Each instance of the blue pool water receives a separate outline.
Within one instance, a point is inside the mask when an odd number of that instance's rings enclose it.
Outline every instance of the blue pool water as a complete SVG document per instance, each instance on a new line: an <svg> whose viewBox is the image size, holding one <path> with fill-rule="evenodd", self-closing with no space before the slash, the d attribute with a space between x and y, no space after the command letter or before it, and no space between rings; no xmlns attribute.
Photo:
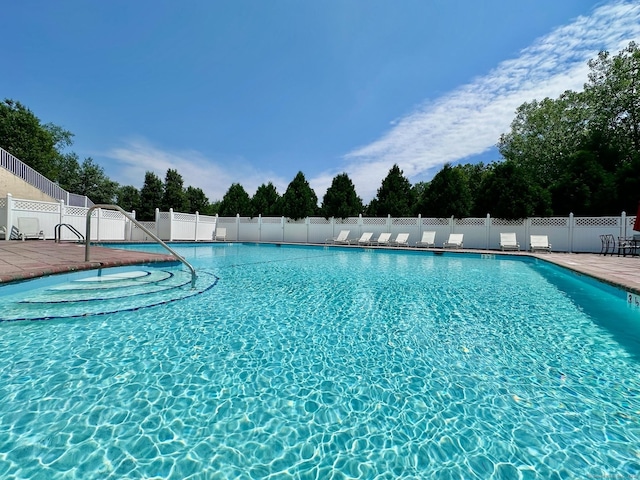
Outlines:
<svg viewBox="0 0 640 480"><path fill-rule="evenodd" d="M73 307L61 301L47 313L48 321L0 321L0 478L84 479L93 478L265 478L332 479L453 478L467 479L640 478L640 310L627 304L623 293L541 262L469 255L374 251L358 249L235 245L175 246L194 264L206 286L199 294L145 308L122 299L120 313L65 316ZM56 278L0 289L0 319L20 318L19 308L34 309L18 299L45 299L53 287L57 299L69 282L98 291L111 280L122 281L135 293L133 282L161 274L126 268L119 278ZM161 275L179 280L181 268L172 266Z"/></svg>

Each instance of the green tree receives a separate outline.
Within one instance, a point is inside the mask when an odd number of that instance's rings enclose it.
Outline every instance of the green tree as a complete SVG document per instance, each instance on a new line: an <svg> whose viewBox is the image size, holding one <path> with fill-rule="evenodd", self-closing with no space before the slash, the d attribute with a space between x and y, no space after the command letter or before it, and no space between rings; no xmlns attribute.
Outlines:
<svg viewBox="0 0 640 480"><path fill-rule="evenodd" d="M77 154L73 153L70 153L62 156L57 173L56 178L52 178L51 180L56 181L60 187L69 192L79 194L81 188L80 171L81 169Z"/></svg>
<svg viewBox="0 0 640 480"><path fill-rule="evenodd" d="M73 134L53 124L42 125L38 118L27 108L19 102L6 98L0 105L0 146L29 166L43 175L50 179L56 179L61 158L61 150L72 143Z"/></svg>
<svg viewBox="0 0 640 480"><path fill-rule="evenodd" d="M418 204L419 213L424 216L443 218L453 216L457 218L467 217L470 215L472 204L472 197L465 169L459 166L453 167L447 163L443 167L434 177L429 184L429 186L423 196L423 201Z"/></svg>
<svg viewBox="0 0 640 480"><path fill-rule="evenodd" d="M356 193L355 188L351 180L346 173L336 175L333 179L331 185L327 190L323 198L321 210L326 219L332 217L344 219L353 216L357 216L363 212L363 204L361 199Z"/></svg>
<svg viewBox="0 0 640 480"><path fill-rule="evenodd" d="M171 209L178 212L184 212L188 210L188 204L183 185L183 179L176 169L168 169L166 173L163 189L163 196L161 206L163 210L167 211Z"/></svg>
<svg viewBox="0 0 640 480"><path fill-rule="evenodd" d="M139 212L141 203L140 192L136 187L130 185L119 187L116 195L116 199L117 205L123 209L128 212L136 211L136 215Z"/></svg>
<svg viewBox="0 0 640 480"><path fill-rule="evenodd" d="M77 191L75 193L86 196L92 200L95 204L111 204L115 201L118 189L118 184L108 178L101 166L94 162L92 158L88 157L82 163L79 170L79 183Z"/></svg>
<svg viewBox="0 0 640 480"><path fill-rule="evenodd" d="M394 164L382 182L381 187L378 189L376 198L368 205L368 214L376 216L408 217L414 214L415 199L413 190L411 184L397 164Z"/></svg>
<svg viewBox="0 0 640 480"><path fill-rule="evenodd" d="M233 183L223 198L220 205L219 216L230 217L238 215L242 216L251 216L251 201L249 195L241 185L237 183Z"/></svg>
<svg viewBox="0 0 640 480"><path fill-rule="evenodd" d="M268 182L268 184L263 184L259 186L251 200L251 204L252 216L256 216L260 215L265 216L281 216L279 201L280 203L280 196L272 182Z"/></svg>
<svg viewBox="0 0 640 480"><path fill-rule="evenodd" d="M296 220L315 215L318 209L318 200L316 194L310 186L301 170L289 184L281 199L281 207L282 215L291 219Z"/></svg>
<svg viewBox="0 0 640 480"><path fill-rule="evenodd" d="M483 195L478 198L477 210L482 211L485 216L488 212L493 217L507 219L520 219L536 215L537 216L549 215L551 213L550 206L551 202L549 192L543 189L526 174L522 168L518 167L515 163L508 161L491 165L487 171L480 186Z"/></svg>
<svg viewBox="0 0 640 480"><path fill-rule="evenodd" d="M588 64L590 69L589 80L585 87L585 92L588 96L592 114L590 128L610 133L615 139L617 146L623 152L623 156L628 162L633 154L640 151L640 50L635 42L630 42L629 46L613 57L607 51L600 52L596 59L591 60Z"/></svg>
<svg viewBox="0 0 640 480"><path fill-rule="evenodd" d="M148 170L145 174L144 184L140 191L140 209L138 217L139 220L148 221L155 220L155 209L161 207L163 196L163 182L156 174Z"/></svg>
<svg viewBox="0 0 640 480"><path fill-rule="evenodd" d="M195 213L197 212L201 214L207 215L209 214L210 206L209 201L202 189L189 186L185 192L185 196L188 203L188 213Z"/></svg>
<svg viewBox="0 0 640 480"><path fill-rule="evenodd" d="M515 118L512 122L510 132L501 136L498 145L499 151L505 159L513 162L524 170L527 175L536 179L541 186L547 188L558 178L565 166L567 158L583 146L589 133L585 128L589 121L589 109L586 96L582 93L567 91L556 100L546 98L540 102L533 100L518 107Z"/></svg>

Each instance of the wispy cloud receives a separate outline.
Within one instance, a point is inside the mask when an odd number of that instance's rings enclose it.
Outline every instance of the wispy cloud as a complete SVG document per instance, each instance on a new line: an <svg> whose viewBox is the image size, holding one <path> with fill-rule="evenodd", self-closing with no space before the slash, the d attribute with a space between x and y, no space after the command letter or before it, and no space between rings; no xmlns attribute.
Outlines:
<svg viewBox="0 0 640 480"><path fill-rule="evenodd" d="M182 176L185 186L191 186L202 189L211 201L220 200L233 183L240 183L251 197L254 193L258 186L269 181L273 182L279 192L283 192L287 185L287 181L269 172L260 171L250 165L241 158L212 159L195 150L175 151L164 150L151 144L146 139L136 138L126 142L121 146L107 152L103 155L117 162L117 170L110 177L121 184L126 185L132 184L139 188L146 172L151 171L163 180L168 169L175 169Z"/></svg>
<svg viewBox="0 0 640 480"><path fill-rule="evenodd" d="M626 47L630 41L640 39L640 3L636 1L617 1L598 7L588 16L580 16L569 24L556 29L522 51L517 58L504 61L486 75L477 78L470 83L453 90L436 101L424 103L395 123L393 128L374 142L353 150L346 155L343 171L348 173L363 199L368 200L374 197L382 179L396 162L410 179L422 176L447 162L453 162L486 152L496 144L501 133L507 132L517 107L526 101L548 97L555 98L567 90L581 90L587 79L588 69L586 62L603 49L616 53ZM311 185L319 192L324 192L337 172L331 170L311 179Z"/></svg>

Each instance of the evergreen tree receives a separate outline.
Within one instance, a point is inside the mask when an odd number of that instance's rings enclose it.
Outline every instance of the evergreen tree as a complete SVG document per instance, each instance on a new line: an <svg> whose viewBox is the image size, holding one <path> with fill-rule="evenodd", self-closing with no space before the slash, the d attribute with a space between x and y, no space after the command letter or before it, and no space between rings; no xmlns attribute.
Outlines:
<svg viewBox="0 0 640 480"><path fill-rule="evenodd" d="M225 217L232 217L238 214L241 216L251 216L251 201L249 195L241 185L237 183L233 183L223 198L220 205L219 215Z"/></svg>
<svg viewBox="0 0 640 480"><path fill-rule="evenodd" d="M139 220L148 221L155 220L155 209L161 207L163 196L163 184L161 179L154 173L148 170L145 174L145 178L143 186L140 192L140 209L138 217Z"/></svg>
<svg viewBox="0 0 640 480"><path fill-rule="evenodd" d="M327 190L324 196L321 209L322 213L327 219L331 217L339 218L343 219L354 216L358 216L363 210L363 206L361 198L356 193L355 188L351 180L346 173L342 173L333 178L331 186Z"/></svg>
<svg viewBox="0 0 640 480"><path fill-rule="evenodd" d="M418 206L419 213L424 216L443 218L452 217L461 218L470 216L472 198L467 177L463 168L459 167L453 167L447 163L443 167L433 178L423 196L423 200Z"/></svg>
<svg viewBox="0 0 640 480"><path fill-rule="evenodd" d="M279 207L280 196L272 182L267 183L269 184L263 184L259 186L251 200L252 217L260 215L265 216L280 216L281 214Z"/></svg>
<svg viewBox="0 0 640 480"><path fill-rule="evenodd" d="M377 198L369 204L368 213L375 216L408 217L414 215L414 205L415 203L414 192L408 179L404 177L403 172L395 163L385 178L377 192Z"/></svg>
<svg viewBox="0 0 640 480"><path fill-rule="evenodd" d="M123 209L128 212L136 211L136 215L138 215L141 203L139 190L133 186L130 185L126 186L121 186L118 190L116 195L116 199L117 205Z"/></svg>
<svg viewBox="0 0 640 480"><path fill-rule="evenodd" d="M202 189L190 186L185 190L185 195L188 205L187 213L195 213L197 212L201 214L207 215L209 214L210 206L209 201Z"/></svg>
<svg viewBox="0 0 640 480"><path fill-rule="evenodd" d="M297 220L315 215L318 209L317 202L318 204L317 196L306 180L304 174L300 171L288 186L281 200L281 207L282 215L293 220Z"/></svg>
<svg viewBox="0 0 640 480"><path fill-rule="evenodd" d="M168 169L166 173L163 189L163 195L161 207L165 212L171 209L178 212L183 212L187 211L189 207L183 186L183 179L176 169Z"/></svg>

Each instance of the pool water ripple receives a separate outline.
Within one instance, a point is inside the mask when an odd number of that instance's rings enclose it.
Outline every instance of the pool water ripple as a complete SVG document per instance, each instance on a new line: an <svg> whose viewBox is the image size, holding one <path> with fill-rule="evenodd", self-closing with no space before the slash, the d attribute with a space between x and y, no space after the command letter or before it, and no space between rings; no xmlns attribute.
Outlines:
<svg viewBox="0 0 640 480"><path fill-rule="evenodd" d="M609 314L625 323L632 345L640 336L640 316L614 294L532 262L392 253L275 247L211 246L180 252L201 268L220 278L216 287L196 297L139 311L65 321L3 323L0 345L3 363L0 380L0 476L23 478L570 478L640 475L640 353L618 343L603 319L587 314L600 308L582 303L585 295L607 303Z"/></svg>

